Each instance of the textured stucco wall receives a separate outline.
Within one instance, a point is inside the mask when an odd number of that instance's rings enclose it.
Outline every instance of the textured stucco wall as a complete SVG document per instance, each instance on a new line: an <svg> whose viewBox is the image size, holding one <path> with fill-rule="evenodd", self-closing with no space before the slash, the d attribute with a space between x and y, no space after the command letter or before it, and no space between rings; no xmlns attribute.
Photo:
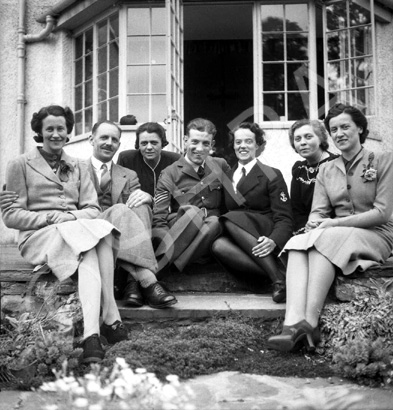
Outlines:
<svg viewBox="0 0 393 410"><path fill-rule="evenodd" d="M26 81L25 94L26 106L24 141L26 150L30 149L35 146L32 132L29 125L32 114L42 106L54 103L72 105L72 77L71 40L63 33L52 34L46 39L38 43L30 43L26 45L26 70L25 77ZM19 2L15 0L0 0L0 94L1 98L0 111L0 123L1 127L0 142L0 184L4 184L7 161L19 155L19 142L16 134L17 124L18 57L17 57ZM26 0L26 34L38 34L45 26L35 20L50 6L55 4L58 0ZM0 244L12 242L15 238L15 232L7 229L0 221Z"/></svg>

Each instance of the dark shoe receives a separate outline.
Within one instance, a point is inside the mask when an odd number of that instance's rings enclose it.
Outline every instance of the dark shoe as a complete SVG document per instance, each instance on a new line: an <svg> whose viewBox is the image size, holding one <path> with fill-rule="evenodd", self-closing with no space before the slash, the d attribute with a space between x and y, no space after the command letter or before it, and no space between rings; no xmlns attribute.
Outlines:
<svg viewBox="0 0 393 410"><path fill-rule="evenodd" d="M124 299L126 306L133 307L139 307L143 306L144 302L141 292L139 282L133 280L128 282L126 287L124 291Z"/></svg>
<svg viewBox="0 0 393 410"><path fill-rule="evenodd" d="M177 299L163 288L159 281L145 288L141 287L142 294L146 303L151 307L159 309L168 307L173 305L177 303Z"/></svg>
<svg viewBox="0 0 393 410"><path fill-rule="evenodd" d="M87 338L82 342L83 353L82 358L82 363L94 363L101 362L105 355L104 351L101 344L99 336L97 334L93 334Z"/></svg>
<svg viewBox="0 0 393 410"><path fill-rule="evenodd" d="M316 345L320 343L321 339L321 335L318 326L314 328L313 328L311 336L312 340L313 343L308 343L307 350L310 353L314 353L316 349Z"/></svg>
<svg viewBox="0 0 393 410"><path fill-rule="evenodd" d="M103 323L100 328L100 335L103 340L105 344L114 344L124 340L128 340L128 332L126 328L123 323L119 321L115 321L112 325L108 325Z"/></svg>
<svg viewBox="0 0 393 410"><path fill-rule="evenodd" d="M272 298L274 302L279 303L284 303L286 300L286 285L284 281L277 281L273 283L273 289Z"/></svg>
<svg viewBox="0 0 393 410"><path fill-rule="evenodd" d="M284 352L294 352L300 350L304 346L315 350L315 346L314 341L312 336L314 330L311 326L305 319L291 326L284 326L281 335L273 336L268 339L267 344L268 348Z"/></svg>

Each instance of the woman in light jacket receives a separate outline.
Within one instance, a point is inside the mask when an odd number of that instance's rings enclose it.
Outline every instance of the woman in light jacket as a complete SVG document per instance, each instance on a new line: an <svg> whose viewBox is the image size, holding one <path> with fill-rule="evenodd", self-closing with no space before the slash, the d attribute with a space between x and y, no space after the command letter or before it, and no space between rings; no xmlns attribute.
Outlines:
<svg viewBox="0 0 393 410"><path fill-rule="evenodd" d="M78 290L84 318L83 361L88 363L102 360L104 353L99 338L100 332L110 344L127 338L127 332L120 319L113 292L114 251L119 233L113 225L101 219L95 219L100 213L96 192L92 183L86 166L80 161L67 155L63 149L74 126L74 115L69 108L53 105L39 109L39 113L34 113L31 122L31 128L38 134L34 139L43 145L10 161L7 167L6 186L8 190L15 191L19 198L4 210L2 216L6 227L19 230L18 246L22 256L33 265L47 264L55 276L61 281L71 276L78 270ZM102 293L102 313L103 325L99 327L101 291Z"/></svg>
<svg viewBox="0 0 393 410"><path fill-rule="evenodd" d="M311 212L306 227L306 233L295 236L286 244L284 251L289 252L287 272L287 305L283 330L280 335L269 338L268 343L269 348L281 351L294 351L304 345L312 350L319 341L318 321L324 302L337 270L348 276L357 269L365 270L380 263L384 263L391 253L393 245L393 190L392 186L393 176L392 152L379 153L365 149L362 145L368 135L367 120L361 111L354 107L336 103L329 112L325 120L325 125L341 154L339 158L321 165L317 178ZM331 217L333 211L335 216Z"/></svg>

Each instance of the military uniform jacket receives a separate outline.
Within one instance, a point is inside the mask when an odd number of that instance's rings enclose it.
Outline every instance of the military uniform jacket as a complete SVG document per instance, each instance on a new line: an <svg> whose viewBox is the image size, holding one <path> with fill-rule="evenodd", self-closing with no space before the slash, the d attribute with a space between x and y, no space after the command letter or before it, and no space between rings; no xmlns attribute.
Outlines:
<svg viewBox="0 0 393 410"><path fill-rule="evenodd" d="M229 166L224 159L218 158L213 158L209 156L205 162L205 175L201 180L191 165L182 157L163 171L158 182L155 196L153 214L153 227L164 227L168 228L168 223L177 213L180 206L189 204L206 209L206 216L219 215L219 211L223 204L223 185L232 184L226 174L231 170Z"/></svg>

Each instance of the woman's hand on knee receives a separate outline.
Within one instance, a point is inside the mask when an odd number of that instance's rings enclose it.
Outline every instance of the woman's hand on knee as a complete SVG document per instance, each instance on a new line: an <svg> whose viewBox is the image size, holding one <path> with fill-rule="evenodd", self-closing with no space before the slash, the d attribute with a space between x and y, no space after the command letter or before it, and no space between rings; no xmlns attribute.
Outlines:
<svg viewBox="0 0 393 410"><path fill-rule="evenodd" d="M72 221L76 219L75 216L70 213L66 213L57 211L53 211L48 213L47 212L46 219L48 225L57 224L69 221Z"/></svg>
<svg viewBox="0 0 393 410"><path fill-rule="evenodd" d="M276 245L276 243L271 239L265 236L262 236L258 238L258 242L259 242L256 246L252 248L252 253L254 256L261 257L265 257L269 255L275 249Z"/></svg>

